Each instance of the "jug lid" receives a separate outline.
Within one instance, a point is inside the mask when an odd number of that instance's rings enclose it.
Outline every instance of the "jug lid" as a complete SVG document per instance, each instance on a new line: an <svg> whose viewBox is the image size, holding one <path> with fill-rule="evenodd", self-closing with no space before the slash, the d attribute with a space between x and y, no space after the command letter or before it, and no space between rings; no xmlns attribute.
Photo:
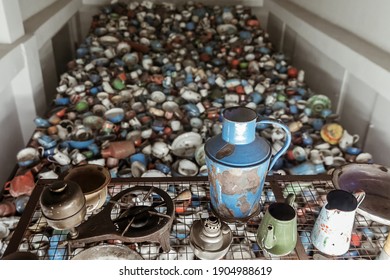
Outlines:
<svg viewBox="0 0 390 280"><path fill-rule="evenodd" d="M230 166L235 167L248 167L257 165L262 163L268 160L271 156L271 147L268 141L265 139L256 135L255 140L248 144L240 145L233 145L223 140L221 134L219 134L207 140L205 144L205 154L212 160L219 163ZM228 147L232 146L230 151L221 157L218 154L223 147Z"/></svg>

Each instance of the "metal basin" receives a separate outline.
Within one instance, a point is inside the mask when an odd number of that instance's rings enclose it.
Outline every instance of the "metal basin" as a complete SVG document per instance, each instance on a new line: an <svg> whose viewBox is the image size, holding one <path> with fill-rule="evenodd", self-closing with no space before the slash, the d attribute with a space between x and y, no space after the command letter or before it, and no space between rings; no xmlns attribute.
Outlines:
<svg viewBox="0 0 390 280"><path fill-rule="evenodd" d="M107 194L107 187L111 179L109 171L104 167L97 165L91 164L87 164L72 168L64 175L64 179L75 182L80 186L84 195L86 200L87 210L88 213L92 212L94 209L98 209L102 207L106 200Z"/></svg>
<svg viewBox="0 0 390 280"><path fill-rule="evenodd" d="M72 260L143 260L143 258L136 252L125 246L111 245L106 244L104 245L100 245L89 248L81 252L72 258Z"/></svg>
<svg viewBox="0 0 390 280"><path fill-rule="evenodd" d="M366 196L365 198L357 210L358 213L371 220L386 225L390 225L390 168L382 165L374 164L359 164L351 163L353 164L348 164L335 169L332 174L332 182L336 188L352 192L362 190L366 192Z"/></svg>

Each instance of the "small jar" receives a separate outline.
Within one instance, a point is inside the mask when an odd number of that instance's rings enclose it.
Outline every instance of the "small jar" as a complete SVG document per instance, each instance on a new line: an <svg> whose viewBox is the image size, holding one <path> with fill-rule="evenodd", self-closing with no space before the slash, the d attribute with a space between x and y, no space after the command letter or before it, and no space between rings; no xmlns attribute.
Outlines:
<svg viewBox="0 0 390 280"><path fill-rule="evenodd" d="M63 230L73 228L78 225L83 221L86 214L86 202L85 197L79 185L72 181L67 181L57 181L43 190L40 199L40 203L43 215L47 220L49 225L55 229Z"/></svg>

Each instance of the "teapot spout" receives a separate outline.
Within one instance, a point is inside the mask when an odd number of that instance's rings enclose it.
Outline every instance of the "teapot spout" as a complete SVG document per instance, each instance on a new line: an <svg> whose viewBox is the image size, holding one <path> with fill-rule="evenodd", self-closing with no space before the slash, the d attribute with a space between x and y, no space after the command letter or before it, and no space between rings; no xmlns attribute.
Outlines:
<svg viewBox="0 0 390 280"><path fill-rule="evenodd" d="M270 249L274 247L276 239L275 240L274 233L274 227L272 225L268 225L267 230L267 232L265 238L263 240L264 248L266 249Z"/></svg>

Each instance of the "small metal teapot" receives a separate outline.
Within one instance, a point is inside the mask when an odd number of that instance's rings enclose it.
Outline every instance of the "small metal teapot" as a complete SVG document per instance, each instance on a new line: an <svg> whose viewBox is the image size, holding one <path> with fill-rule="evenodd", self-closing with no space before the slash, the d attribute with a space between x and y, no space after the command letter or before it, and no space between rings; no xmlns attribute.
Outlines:
<svg viewBox="0 0 390 280"><path fill-rule="evenodd" d="M57 181L43 190L40 199L40 204L43 216L45 217L49 225L55 229L64 230L69 229L72 235L76 234L73 229L84 220L86 213L86 201L83 193L80 187L77 183L70 181Z"/></svg>

